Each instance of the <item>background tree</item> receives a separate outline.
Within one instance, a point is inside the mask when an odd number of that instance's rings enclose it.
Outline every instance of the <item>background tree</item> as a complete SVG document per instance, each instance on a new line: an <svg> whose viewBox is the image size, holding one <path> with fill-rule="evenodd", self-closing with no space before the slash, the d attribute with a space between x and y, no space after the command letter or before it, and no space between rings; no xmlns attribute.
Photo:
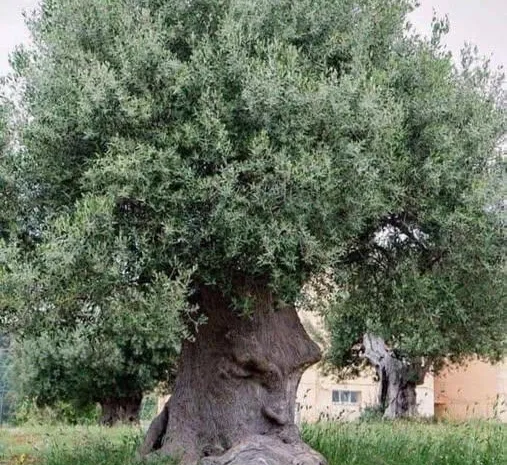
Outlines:
<svg viewBox="0 0 507 465"><path fill-rule="evenodd" d="M8 328L16 337L14 356L15 387L19 396L36 400L38 406L53 406L61 401L69 402L80 410L94 402L102 406L101 424L112 425L119 422L138 422L143 393L158 387L167 390L173 384L175 362L181 348L181 339L187 332L180 315L184 308L188 308L186 283L182 274L180 281L169 281L163 276L156 276L148 289L139 282L139 277L132 275L133 269L123 261L127 255L114 254L109 258L103 249L91 249L92 242L84 244L65 227L65 221L58 226L66 229L59 232L50 231L65 239L57 242L46 242L32 254L22 254L11 248L8 253L9 270L5 272L4 286L7 310L5 314ZM65 288L53 277L70 262L78 265L79 273L65 277ZM93 287L94 297L82 298ZM47 266L49 256L54 267ZM28 294L31 307L26 307ZM95 228L98 220L95 216Z"/></svg>
<svg viewBox="0 0 507 465"><path fill-rule="evenodd" d="M403 86L391 86L396 99L407 109L403 136L407 150L398 154L398 160L390 165L390 193L400 199L399 207L374 221L355 242L345 262L347 267L343 272L334 309L328 313L327 322L331 333L329 361L349 373L359 370L365 358L375 369L379 378L379 402L387 418L412 415L417 411L416 386L423 383L427 372L437 373L448 363L464 363L473 356L494 362L505 356L507 347L507 313L505 263L505 214L503 207L507 194L505 186L505 159L501 148L490 145L499 128L505 127L505 111L499 116L485 98L498 102L498 108L505 108L504 94L499 86L492 85L494 74L478 61L470 49L463 50L462 72L454 71L450 61L438 48L436 38L446 25L437 21L434 25L434 41L422 54L416 54L401 68L393 62L394 78L418 87L418 92L408 94ZM429 93L436 83L440 82L437 95ZM439 58L428 61L428 52ZM410 170L410 158L417 163Z"/></svg>
<svg viewBox="0 0 507 465"><path fill-rule="evenodd" d="M174 393L159 417L152 423L141 453L180 454L184 464L244 463L262 458L280 463L322 464L323 459L302 443L294 423L295 394L301 373L321 356L301 325L294 307L302 286L311 277L331 268L339 272L360 238L392 214L402 215L409 204L403 185L421 189L416 173L433 167L436 174L448 164L473 162L477 151L489 157L503 128L496 97L479 82L471 85L451 66L449 58L438 55L438 45L406 35L404 25L412 2L401 0L282 0L278 1L206 0L45 0L30 26L35 40L33 51L18 54L13 63L25 87L23 102L27 117L20 131L31 162L24 176L37 190L36 205L49 211L29 274L24 272L16 315L28 328L49 325L76 327L90 308L98 308L105 319L112 308L122 308L126 319L138 313L129 304L119 305L132 282L164 312L163 302L171 300L163 286L188 289L188 304L199 306L198 328L183 304L179 322L167 337L184 337ZM489 129L460 152L452 150L450 139L442 138L432 120L412 118L412 101L431 107L442 87L461 95L465 110L471 100L481 109ZM448 113L444 101L440 117L462 135L475 131L467 111ZM435 69L429 82L419 82L413 66ZM438 150L426 151L428 143Z"/></svg>
<svg viewBox="0 0 507 465"><path fill-rule="evenodd" d="M90 205L85 205L77 223L75 217L72 227L63 213L50 227L44 225L44 220L37 223L37 230L28 231L28 235L14 234L16 227L10 227L10 239L3 242L2 257L2 293L3 327L15 337L13 356L13 384L19 398L35 400L38 406L54 406L65 401L81 410L97 402L102 408L100 422L107 425L138 421L143 393L157 387L168 389L174 380L175 362L181 347L181 339L187 333L180 316L184 308L188 308L185 276L177 281L169 281L163 276L155 276L149 289L143 286L134 261L140 259L135 248L119 240L113 245L99 241L105 231L114 226L112 217L96 215L101 207L95 204L94 217L89 217ZM20 218L24 208L36 208L37 197L18 203L10 218ZM54 278L61 273L67 273L75 269L75 274L66 274L64 282ZM90 231L86 242L82 240L80 229ZM31 245L24 239L29 236L36 237Z"/></svg>
<svg viewBox="0 0 507 465"><path fill-rule="evenodd" d="M8 245L18 231L16 213L18 201L18 190L13 175L13 168L12 129L9 125L9 120L11 113L11 105L0 93L0 263L3 263ZM10 338L4 324L3 315L0 311L0 424L5 422L12 406L12 399L10 398L11 372ZM0 271L0 309L4 300L4 285Z"/></svg>
<svg viewBox="0 0 507 465"><path fill-rule="evenodd" d="M83 243L81 234L73 234L64 214L61 201L48 200L48 181L37 162L36 152L28 149L30 125L24 126L25 118L30 118L28 100L15 102L0 94L0 334L9 333L14 341L12 376L11 384L18 400L32 399L40 407L68 402L79 410L96 403L102 407L101 423L106 425L138 421L143 393L157 387L166 392L174 381L175 362L181 347L181 339L187 331L179 317L183 307L190 309L186 302L186 278L182 273L179 280L170 282L162 276L153 278L150 289L144 287L135 262L142 260L133 241L128 244L121 238L112 246L114 252L107 254L105 243L101 249L95 248L101 233L97 217L89 218L87 205L82 209L81 224L73 223L71 227L88 229L98 236ZM62 282L53 278L58 272L66 273L70 262L79 268L79 272L65 277L64 287L59 287ZM21 51L12 58L16 68L21 69L28 65L29 57ZM15 90L24 89L27 96L30 90L19 72L14 78ZM83 297L90 287L92 282L96 285L93 300ZM113 219L104 217L103 221L111 221L105 228L112 227ZM55 174L49 170L46 175L50 177ZM51 221L60 213L58 221Z"/></svg>
<svg viewBox="0 0 507 465"><path fill-rule="evenodd" d="M13 347L12 383L18 399L34 400L38 407L55 407L63 402L70 405L77 412L88 411L92 405L101 404L100 424L109 426L119 423L138 423L143 394L155 388L169 390L174 381L175 360L179 351L180 341L170 336L176 332L174 318L184 296L182 291L172 287L165 290L169 293L163 310L147 296L134 289L127 290L123 302L116 302L113 307L89 309L87 319L69 327L56 326L54 330L46 329L37 336L22 336Z"/></svg>
<svg viewBox="0 0 507 465"><path fill-rule="evenodd" d="M66 245L53 243L53 259L61 264L68 260L78 261L82 273L101 283L103 300L96 296L93 305L79 298L79 286L87 287L90 281L80 281L84 275L76 276L75 286L52 291L62 293L60 298L74 301L59 316L50 312L54 303L36 297L51 287L52 271L45 267L36 247L41 241L44 223L53 213L54 205L42 203L40 184L32 177L31 154L16 144L14 113L15 106L2 97L0 112L0 335L9 333L16 338L12 383L18 399L35 400L38 406L53 406L63 401L81 409L97 402L102 406L101 423L111 425L120 422L138 422L143 393L156 387L167 391L174 380L175 361L181 346L181 333L186 331L179 320L182 305L187 307L185 280L168 283L161 277L149 291L143 289L129 260L135 253L131 247L122 255L117 254L112 257L113 263L104 261L104 256L82 244L67 231L63 231L65 220L62 215L52 234L65 234ZM158 303L153 297L153 289L166 299ZM69 275L66 285L70 285L72 279ZM129 312L119 306L128 306Z"/></svg>

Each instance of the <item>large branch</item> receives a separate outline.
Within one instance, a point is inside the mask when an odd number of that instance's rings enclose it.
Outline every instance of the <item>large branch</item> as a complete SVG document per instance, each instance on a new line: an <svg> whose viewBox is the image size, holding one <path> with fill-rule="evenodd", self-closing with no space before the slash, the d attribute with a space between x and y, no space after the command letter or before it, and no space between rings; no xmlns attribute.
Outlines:
<svg viewBox="0 0 507 465"><path fill-rule="evenodd" d="M368 359L372 364L376 366L380 366L385 358L392 356L387 347L384 340L380 337L370 333L365 333L363 337L364 357Z"/></svg>

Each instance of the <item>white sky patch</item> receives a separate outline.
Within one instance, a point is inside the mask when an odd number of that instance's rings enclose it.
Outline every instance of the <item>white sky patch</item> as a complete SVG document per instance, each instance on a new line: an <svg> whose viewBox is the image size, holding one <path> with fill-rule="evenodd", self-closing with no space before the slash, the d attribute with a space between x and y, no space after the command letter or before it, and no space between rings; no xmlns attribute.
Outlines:
<svg viewBox="0 0 507 465"><path fill-rule="evenodd" d="M450 30L445 39L445 43L455 58L459 59L461 50L466 42L478 46L480 54L490 58L493 67L502 67L507 68L507 0L420 0L421 6L413 12L410 18L417 31L422 34L429 35L433 12L436 11L438 17L442 17L447 14L450 20Z"/></svg>
<svg viewBox="0 0 507 465"><path fill-rule="evenodd" d="M446 38L446 44L455 57L459 57L459 53L465 42L470 42L478 46L480 53L490 58L494 67L503 66L507 68L507 0L421 0L421 7L413 13L410 18L417 31L423 34L429 34L433 10L437 11L438 16L449 15L451 26L450 32ZM23 11L31 10L37 6L40 0L0 0L0 76L9 73L8 57L16 45L23 43L29 43L29 34L24 24Z"/></svg>
<svg viewBox="0 0 507 465"><path fill-rule="evenodd" d="M30 35L24 23L23 11L27 10L30 11L36 7L39 2L38 0L0 0L0 77L8 73L10 69L8 61L9 54L13 51L16 46L20 44L26 44L30 42Z"/></svg>

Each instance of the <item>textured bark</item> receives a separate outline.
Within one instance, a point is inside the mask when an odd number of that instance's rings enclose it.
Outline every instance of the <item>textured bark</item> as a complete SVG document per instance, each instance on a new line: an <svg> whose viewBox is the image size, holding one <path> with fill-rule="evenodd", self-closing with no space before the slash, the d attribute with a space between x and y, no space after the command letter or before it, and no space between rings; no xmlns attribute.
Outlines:
<svg viewBox="0 0 507 465"><path fill-rule="evenodd" d="M232 448L220 457L208 457L201 460L200 465L312 465L323 463L323 458L316 452L312 450L305 444L301 442L288 444L275 438L267 436L250 436L245 440Z"/></svg>
<svg viewBox="0 0 507 465"><path fill-rule="evenodd" d="M206 324L199 328L194 342L187 341L183 345L179 369L173 393L163 410L150 427L140 452L143 456L155 451L181 459L183 465L247 464L251 463L316 465L325 463L324 459L301 441L298 430L294 422L296 392L302 372L320 359L320 350L305 331L293 306L273 310L273 298L266 289L249 289L253 304L252 314L243 318L231 312L230 303L218 292L204 287L199 294L199 306L208 319Z"/></svg>
<svg viewBox="0 0 507 465"><path fill-rule="evenodd" d="M386 345L383 339L377 336L370 334L365 334L363 338L364 355L376 369L379 377L379 393L378 397L379 405L384 409L384 417L389 419L404 417L411 417L417 415L417 406L416 387L424 382L424 378L427 371L427 367L423 365L422 360L416 360L406 361L398 359L395 355Z"/></svg>
<svg viewBox="0 0 507 465"><path fill-rule="evenodd" d="M138 393L131 396L119 398L109 398L100 401L101 411L100 424L106 426L113 426L119 424L138 424L140 419L140 414L142 398L142 394Z"/></svg>

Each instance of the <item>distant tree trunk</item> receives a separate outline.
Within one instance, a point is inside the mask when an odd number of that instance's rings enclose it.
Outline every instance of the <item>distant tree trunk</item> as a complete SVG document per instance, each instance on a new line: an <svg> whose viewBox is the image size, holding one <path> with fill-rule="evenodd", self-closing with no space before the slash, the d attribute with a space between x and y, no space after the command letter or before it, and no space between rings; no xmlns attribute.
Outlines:
<svg viewBox="0 0 507 465"><path fill-rule="evenodd" d="M152 423L140 451L143 456L155 451L178 458L183 465L244 465L262 463L318 465L325 463L324 459L302 442L294 421L296 392L302 372L320 359L320 350L305 331L293 306L288 306L275 310L272 296L266 289L249 287L249 293L254 301L251 316L242 317L233 313L230 302L217 291L207 288L201 289L198 299L201 310L207 317L207 323L197 329L194 342L186 341L183 345L179 369L173 393L160 415Z"/></svg>
<svg viewBox="0 0 507 465"><path fill-rule="evenodd" d="M101 400L99 403L101 407L101 416L99 420L100 424L106 426L113 426L121 424L139 424L142 398L142 393L138 393L128 396L119 398L113 397Z"/></svg>
<svg viewBox="0 0 507 465"><path fill-rule="evenodd" d="M378 401L384 412L384 418L392 418L411 417L417 415L417 406L416 387L423 383L427 368L420 359L407 361L398 359L395 355L386 345L383 339L377 336L370 334L365 334L363 338L364 355L376 369L379 377L379 390Z"/></svg>
<svg viewBox="0 0 507 465"><path fill-rule="evenodd" d="M389 379L385 367L377 367L377 373L379 381L378 398L378 404L381 408L384 413L387 406L388 387L388 383Z"/></svg>

